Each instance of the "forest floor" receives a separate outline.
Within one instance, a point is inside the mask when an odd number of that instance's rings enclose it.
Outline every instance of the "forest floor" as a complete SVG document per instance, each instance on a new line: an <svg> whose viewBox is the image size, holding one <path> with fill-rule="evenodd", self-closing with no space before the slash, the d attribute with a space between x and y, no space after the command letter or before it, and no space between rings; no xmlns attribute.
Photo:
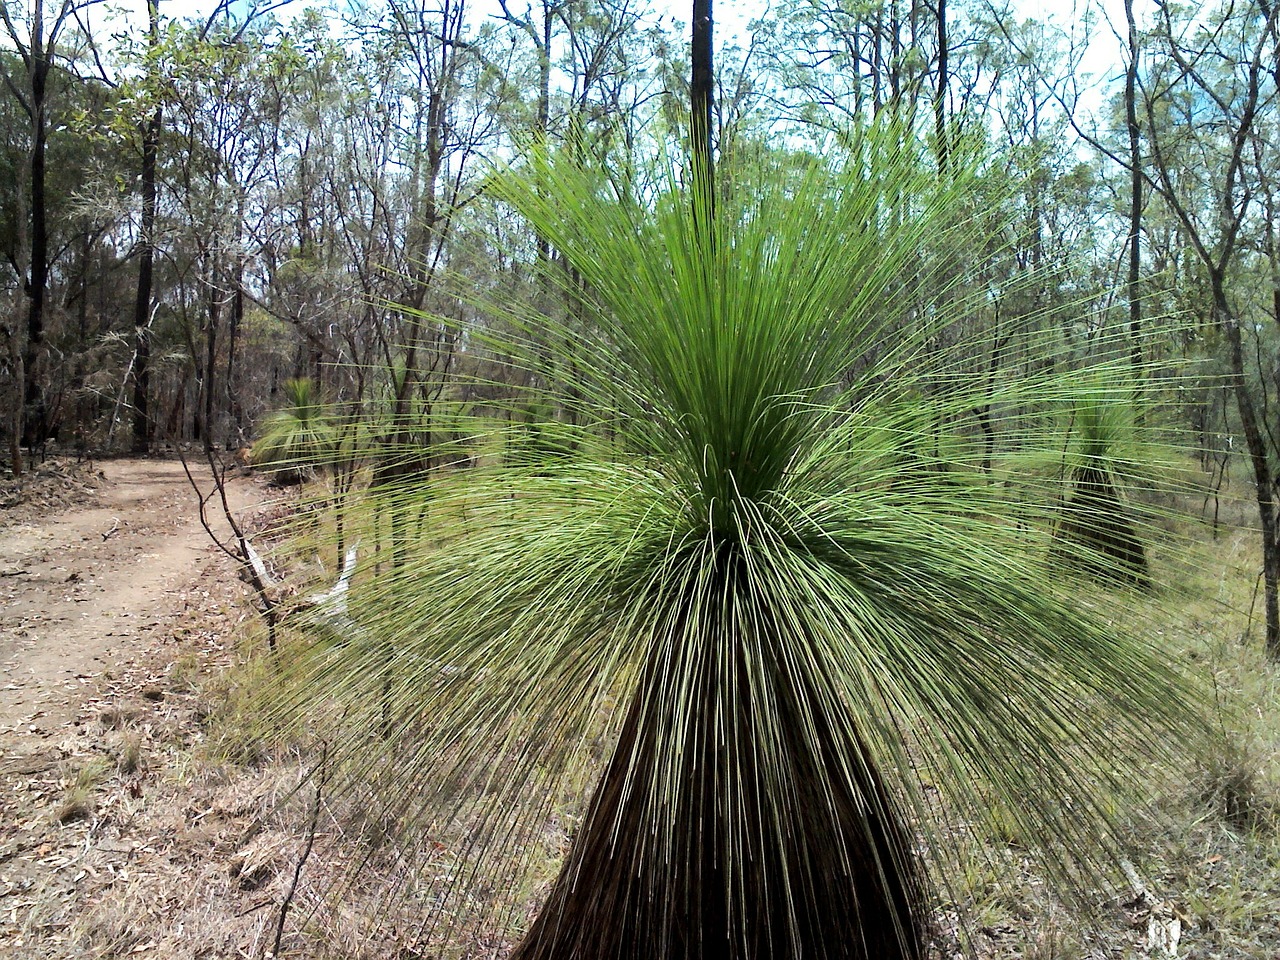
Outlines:
<svg viewBox="0 0 1280 960"><path fill-rule="evenodd" d="M205 680L227 667L234 639L252 616L233 560L219 550L199 521L199 501L180 461L107 460L94 466L61 461L46 463L20 488L10 480L0 490L0 957L54 958L99 955L193 955L164 945L165 930L178 941L190 936L174 906L194 899L220 914L217 885L197 880L209 866L223 816L191 808L192 750L201 738ZM262 509L271 493L260 483L240 477L226 484L232 510ZM225 537L230 531L215 500L208 513L214 532ZM205 492L212 489L208 467L192 467ZM86 940L86 923L98 932Z"/></svg>
<svg viewBox="0 0 1280 960"><path fill-rule="evenodd" d="M262 649L261 621L234 561L218 550L198 519L197 500L180 462L118 459L93 466L52 464L20 490L0 482L0 957L51 960L87 957L230 958L304 957L417 958L415 917L387 909L394 859L369 854L340 806L302 788L306 763L296 750L240 728L229 707ZM1145 885L1082 893L1083 908L1058 901L1012 836L978 853L941 895L930 960L974 956L986 960L1092 960L1146 957L1187 960L1276 960L1280 955L1280 682L1261 656L1247 614L1255 572L1250 531L1239 530L1204 546L1206 583L1192 591L1206 600L1178 598L1176 654L1207 663L1223 702L1224 749L1167 802L1161 827L1143 827L1133 855ZM228 484L230 506L256 531L290 510L290 499L255 479L236 478ZM455 946L449 957L501 955L493 942ZM328 894L341 887L343 904L335 910Z"/></svg>

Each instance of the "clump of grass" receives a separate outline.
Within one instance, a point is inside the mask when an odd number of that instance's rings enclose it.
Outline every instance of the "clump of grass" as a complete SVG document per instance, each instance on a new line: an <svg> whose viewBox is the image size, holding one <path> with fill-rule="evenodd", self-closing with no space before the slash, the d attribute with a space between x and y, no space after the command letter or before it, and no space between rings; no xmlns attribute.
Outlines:
<svg viewBox="0 0 1280 960"><path fill-rule="evenodd" d="M134 732L126 735L122 738L116 757L116 767L121 774L128 775L135 773L140 769L142 756L142 738Z"/></svg>
<svg viewBox="0 0 1280 960"><path fill-rule="evenodd" d="M99 721L105 728L110 730L119 729L131 723L136 719L137 713L135 709L117 704L113 704L103 708L99 713Z"/></svg>
<svg viewBox="0 0 1280 960"><path fill-rule="evenodd" d="M77 771L67 788L62 801L54 813L54 818L57 823L64 824L87 818L92 815L94 807L93 799L94 793L105 777L109 769L109 765L105 758L95 756Z"/></svg>
<svg viewBox="0 0 1280 960"><path fill-rule="evenodd" d="M92 795L90 791L81 788L73 787L68 790L54 815L55 821L60 824L66 824L79 820L88 818L92 815L93 809Z"/></svg>
<svg viewBox="0 0 1280 960"><path fill-rule="evenodd" d="M187 653L179 656L169 666L169 679L172 689L177 692L193 692L199 688L202 665L200 657L194 653Z"/></svg>
<svg viewBox="0 0 1280 960"><path fill-rule="evenodd" d="M1270 782L1260 744L1238 728L1238 722L1225 723L1216 747L1203 757L1197 782L1198 798L1213 816L1232 829L1243 832L1262 830L1273 834L1280 821L1280 805L1277 801L1275 784Z"/></svg>

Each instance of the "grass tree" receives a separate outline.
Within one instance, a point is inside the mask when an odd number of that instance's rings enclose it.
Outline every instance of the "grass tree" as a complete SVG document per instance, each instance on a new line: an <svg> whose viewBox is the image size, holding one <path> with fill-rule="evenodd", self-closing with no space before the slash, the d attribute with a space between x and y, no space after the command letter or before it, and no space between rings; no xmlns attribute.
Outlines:
<svg viewBox="0 0 1280 960"><path fill-rule="evenodd" d="M277 482L295 485L316 471L332 465L336 457L340 430L330 408L323 400L314 382L309 378L286 379L281 388L286 402L265 420L260 436L252 447L251 457L254 464L270 472Z"/></svg>
<svg viewBox="0 0 1280 960"><path fill-rule="evenodd" d="M1069 448L1070 490L1059 520L1055 554L1066 564L1097 579L1143 587L1152 585L1147 554L1133 519L1128 515L1121 492L1122 485L1140 480L1154 468L1150 452L1135 451L1138 429L1134 419L1135 405L1131 391L1107 392L1105 382L1089 394L1083 395L1072 404Z"/></svg>
<svg viewBox="0 0 1280 960"><path fill-rule="evenodd" d="M981 470L920 464L921 432L947 411L920 415L921 377L949 375L922 362L927 341L944 321L924 300L936 261L954 272L972 249L962 156L943 184L902 130L867 130L838 169L814 160L806 176L760 176L717 192L713 217L672 174L641 199L614 188L606 176L542 156L494 186L571 265L593 303L593 336L573 338L581 402L567 456L533 466L499 458L400 496L433 498L429 522L405 566L354 584L349 614L359 629L300 658L297 704L312 725L329 709L361 770L385 785L393 807L466 822L472 859L517 863L578 784L571 842L533 917L511 955L522 959L922 958L933 882L947 862L937 812L999 809L1025 842L1055 852L1047 861L1064 881L1106 859L1107 790L1127 780L1120 758L1162 754L1165 731L1195 729L1181 680L1144 643L1111 630L1052 587L1045 573L1051 532L1022 529ZM999 389L1011 409L1062 385L1011 383ZM945 393L956 417L976 405L959 387ZM390 649L391 722L380 712ZM479 888L477 868L457 866L448 875Z"/></svg>

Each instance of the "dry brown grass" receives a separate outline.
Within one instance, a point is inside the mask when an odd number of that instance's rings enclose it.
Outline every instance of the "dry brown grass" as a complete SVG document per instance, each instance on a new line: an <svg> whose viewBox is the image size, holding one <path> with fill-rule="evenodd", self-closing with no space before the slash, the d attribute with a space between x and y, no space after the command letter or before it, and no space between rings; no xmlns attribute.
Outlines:
<svg viewBox="0 0 1280 960"><path fill-rule="evenodd" d="M968 848L962 869L939 915L938 960L966 947L983 960L1168 957L1232 960L1276 960L1280 955L1280 665L1268 662L1262 647L1260 600L1254 603L1259 551L1254 530L1224 530L1215 541L1207 528L1193 529L1193 541L1156 557L1168 583L1155 598L1163 613L1158 622L1136 619L1131 628L1148 630L1205 685L1215 706L1216 744L1205 756L1188 756L1186 768L1170 779L1155 771L1131 771L1135 778L1150 777L1150 809L1116 811L1126 852L1146 889L1142 897L1121 877L1112 889L1081 890L1069 903L1050 896L1044 877L995 826ZM1232 504L1232 514L1247 515L1246 505Z"/></svg>

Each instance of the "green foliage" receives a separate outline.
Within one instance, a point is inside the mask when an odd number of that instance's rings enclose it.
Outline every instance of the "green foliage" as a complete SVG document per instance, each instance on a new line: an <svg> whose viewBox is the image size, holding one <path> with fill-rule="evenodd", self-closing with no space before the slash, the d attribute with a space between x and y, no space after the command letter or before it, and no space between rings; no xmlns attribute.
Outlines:
<svg viewBox="0 0 1280 960"><path fill-rule="evenodd" d="M735 184L717 196L714 217L670 174L643 198L618 191L599 173L540 153L493 185L574 268L550 274L587 291L595 337L573 339L561 391L566 456L533 464L509 460L395 489L398 510L418 524L398 563L356 579L341 632L299 652L275 708L326 737L393 814L428 836L465 836L427 926L445 939L473 920L500 921L538 867L521 861L562 803L582 811L564 866L515 956L920 957L929 883L918 849L945 879L949 844L934 830L940 810L978 824L999 816L1066 887L1108 863L1113 794L1134 785L1124 761L1155 758L1161 769L1199 730L1194 697L1161 654L1055 590L1046 567L1050 531L1021 524L1008 497L941 435L980 403L1015 412L999 423L1005 444L1060 449L1061 438L1024 411L1052 407L1072 391L1051 369L972 387L935 339L967 305L957 274L973 244L967 175L940 184L905 131L889 127L861 132L844 164ZM516 311L509 353L537 369L530 333L546 318Z"/></svg>
<svg viewBox="0 0 1280 960"><path fill-rule="evenodd" d="M251 459L256 466L269 471L281 483L298 483L306 476L332 464L339 451L339 430L330 410L322 401L313 381L308 378L287 379L281 387L287 404L264 420L261 435L252 447Z"/></svg>
<svg viewBox="0 0 1280 960"><path fill-rule="evenodd" d="M1112 465L1112 458L1121 437L1123 412L1127 412L1127 405L1103 404L1091 399L1076 403L1074 418L1077 425L1078 462L1071 474L1072 491L1065 504L1057 532L1059 552L1067 563L1099 578L1144 587L1151 586L1145 548L1125 510Z"/></svg>

